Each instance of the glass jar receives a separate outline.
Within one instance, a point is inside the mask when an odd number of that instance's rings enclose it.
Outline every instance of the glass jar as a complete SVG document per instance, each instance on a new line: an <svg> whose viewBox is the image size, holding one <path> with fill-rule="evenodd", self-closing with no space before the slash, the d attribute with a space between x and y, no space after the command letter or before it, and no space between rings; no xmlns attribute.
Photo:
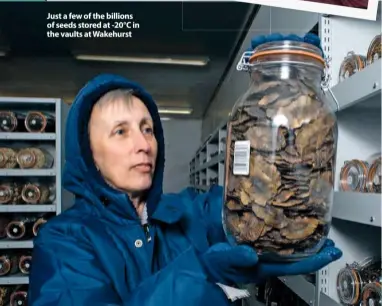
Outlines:
<svg viewBox="0 0 382 306"><path fill-rule="evenodd" d="M45 169L52 168L54 164L54 158L52 154L46 150L42 148L32 147L24 148L18 151L16 158L18 164L20 168L25 169Z"/></svg>
<svg viewBox="0 0 382 306"><path fill-rule="evenodd" d="M47 219L43 217L42 217L38 219L37 220L34 224L33 227L33 235L36 236L37 236L39 231L42 225L43 226L46 222L47 224Z"/></svg>
<svg viewBox="0 0 382 306"><path fill-rule="evenodd" d="M0 168L5 169L11 169L16 167L17 165L17 161L16 159L17 153L15 149L6 147L0 147Z"/></svg>
<svg viewBox="0 0 382 306"><path fill-rule="evenodd" d="M4 276L16 274L18 271L18 260L16 255L14 254L8 254L0 256L0 275L1 277Z"/></svg>
<svg viewBox="0 0 382 306"><path fill-rule="evenodd" d="M28 183L23 186L21 192L21 196L23 201L28 204L44 204L49 203L49 202L54 200L55 196L55 195L52 188L46 184L38 183L40 182L36 182L34 183Z"/></svg>
<svg viewBox="0 0 382 306"><path fill-rule="evenodd" d="M366 190L366 186L368 171L368 164L361 160L353 159L355 160L346 161L340 171L340 188L342 191L363 192Z"/></svg>
<svg viewBox="0 0 382 306"><path fill-rule="evenodd" d="M376 306L382 306L382 287L380 282L375 282L367 284L364 288L363 288L361 301L360 306L371 306L369 305Z"/></svg>
<svg viewBox="0 0 382 306"><path fill-rule="evenodd" d="M30 271L32 264L32 256L30 255L22 255L19 260L18 265L19 270L22 274L27 275L31 272Z"/></svg>
<svg viewBox="0 0 382 306"><path fill-rule="evenodd" d="M254 248L262 261L294 261L317 253L322 247L330 229L337 141L337 120L325 96L321 86L324 76L325 62L319 48L311 44L293 41L275 41L260 45L248 55L243 54L242 63L237 67L250 72L250 83L248 91L235 103L227 125L227 140L224 191L223 224L228 240L235 244L245 244Z"/></svg>
<svg viewBox="0 0 382 306"><path fill-rule="evenodd" d="M368 170L366 184L367 191L371 193L381 193L381 185L382 169L381 164L382 160L381 156L372 162Z"/></svg>
<svg viewBox="0 0 382 306"><path fill-rule="evenodd" d="M16 290L18 291L13 292L10 299L10 306L26 306L28 303L28 294L27 290L20 291L22 290Z"/></svg>
<svg viewBox="0 0 382 306"><path fill-rule="evenodd" d="M55 119L52 115L38 111L31 111L27 113L25 120L25 126L28 132L35 133L41 133L46 132L51 133L55 131Z"/></svg>
<svg viewBox="0 0 382 306"><path fill-rule="evenodd" d="M356 73L362 70L366 67L367 61L366 57L362 55L356 54L353 52L349 52L342 62L340 67L339 78L339 82L341 82L350 77Z"/></svg>
<svg viewBox="0 0 382 306"><path fill-rule="evenodd" d="M367 64L370 65L376 61L381 58L382 53L381 52L381 34L379 34L375 36L371 42L368 49L366 59L367 57Z"/></svg>
<svg viewBox="0 0 382 306"><path fill-rule="evenodd" d="M20 188L16 183L12 182L1 182L0 185L0 205L10 205L19 204L21 199L20 192Z"/></svg>
<svg viewBox="0 0 382 306"><path fill-rule="evenodd" d="M24 124L25 119L25 115L23 112L5 111L0 111L0 132L25 132L26 130Z"/></svg>
<svg viewBox="0 0 382 306"><path fill-rule="evenodd" d="M35 223L37 219L36 217L31 217L22 216L15 218L10 222L8 224L6 228L6 233L8 238L12 240L17 240L26 239L30 238L34 236L33 229L34 223Z"/></svg>

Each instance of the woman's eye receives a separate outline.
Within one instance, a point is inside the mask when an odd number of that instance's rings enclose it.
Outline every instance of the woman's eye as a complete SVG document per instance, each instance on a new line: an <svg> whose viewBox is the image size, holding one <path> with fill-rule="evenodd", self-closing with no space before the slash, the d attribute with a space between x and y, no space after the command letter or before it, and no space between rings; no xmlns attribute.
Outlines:
<svg viewBox="0 0 382 306"><path fill-rule="evenodd" d="M153 134L153 129L151 127L147 127L145 128L144 129L144 133L151 134Z"/></svg>
<svg viewBox="0 0 382 306"><path fill-rule="evenodd" d="M115 134L119 135L123 135L125 131L123 129L119 129L117 130L116 130Z"/></svg>

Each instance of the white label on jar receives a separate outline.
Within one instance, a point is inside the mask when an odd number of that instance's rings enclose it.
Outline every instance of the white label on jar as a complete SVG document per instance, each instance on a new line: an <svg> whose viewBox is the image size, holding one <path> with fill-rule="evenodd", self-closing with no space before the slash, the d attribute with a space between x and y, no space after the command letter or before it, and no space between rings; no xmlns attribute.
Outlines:
<svg viewBox="0 0 382 306"><path fill-rule="evenodd" d="M353 183L353 177L352 176L348 176L347 180L347 184L350 185Z"/></svg>
<svg viewBox="0 0 382 306"><path fill-rule="evenodd" d="M250 159L250 141L246 140L247 141L236 141L235 144L234 153L233 170L233 174L236 175L248 175L249 173Z"/></svg>
<svg viewBox="0 0 382 306"><path fill-rule="evenodd" d="M374 302L373 299L369 299L369 303L368 301L369 306L374 306Z"/></svg>

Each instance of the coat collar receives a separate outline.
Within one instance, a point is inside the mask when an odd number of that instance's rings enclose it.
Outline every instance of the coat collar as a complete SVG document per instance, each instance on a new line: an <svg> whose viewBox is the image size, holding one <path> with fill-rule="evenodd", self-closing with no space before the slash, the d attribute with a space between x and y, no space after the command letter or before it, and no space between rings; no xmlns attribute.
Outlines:
<svg viewBox="0 0 382 306"><path fill-rule="evenodd" d="M178 222L181 220L185 213L186 208L182 199L182 198L174 194L168 195L162 195L160 202L157 206L155 210L149 218L150 219L162 222L168 224L173 224Z"/></svg>

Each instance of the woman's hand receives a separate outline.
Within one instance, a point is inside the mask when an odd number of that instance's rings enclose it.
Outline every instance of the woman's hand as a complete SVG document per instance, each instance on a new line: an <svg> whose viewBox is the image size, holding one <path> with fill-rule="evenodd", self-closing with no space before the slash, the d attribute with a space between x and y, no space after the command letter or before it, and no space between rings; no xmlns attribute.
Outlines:
<svg viewBox="0 0 382 306"><path fill-rule="evenodd" d="M336 248L332 240L328 239L318 254L308 257L297 262L285 263L267 263L259 261L257 254L253 249L247 246L231 246L227 243L220 243L212 246L206 253L201 256L201 261L210 281L227 285L257 283L271 277L306 274L318 271L332 262L338 260L342 255L342 251Z"/></svg>
<svg viewBox="0 0 382 306"><path fill-rule="evenodd" d="M332 262L337 260L342 257L342 251L336 247L333 241L327 238L323 247L318 254L309 257L301 260L297 262L285 263L259 263L255 269L255 273L260 277L264 279L266 278L273 277L291 275L296 275L307 274L318 271L326 266Z"/></svg>

